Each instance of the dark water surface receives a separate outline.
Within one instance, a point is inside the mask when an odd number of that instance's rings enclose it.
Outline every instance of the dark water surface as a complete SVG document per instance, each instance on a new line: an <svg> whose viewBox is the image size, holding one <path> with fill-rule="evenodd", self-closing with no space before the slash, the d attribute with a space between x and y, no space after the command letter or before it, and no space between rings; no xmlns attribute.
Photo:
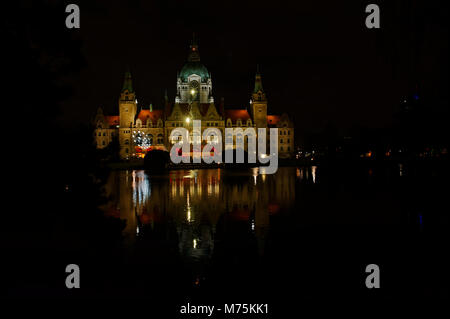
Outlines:
<svg viewBox="0 0 450 319"><path fill-rule="evenodd" d="M448 287L444 284L448 249L445 243L448 224L448 202L443 179L435 169L418 169L402 164L379 167L368 165L355 166L349 164L335 167L281 167L275 175L263 175L256 169L240 170L209 169L197 170L174 170L161 175L153 175L141 170L112 171L104 188L108 201L102 208L105 214L127 220L120 247L100 267L107 268L102 277L94 276L99 295L153 300L154 304L168 304L174 316L179 306L188 302L201 304L216 303L270 303L273 313L289 312L298 306L298 302L309 298L323 300L357 298L418 298L448 295ZM381 269L381 288L369 290L365 285L365 266L376 263Z"/></svg>

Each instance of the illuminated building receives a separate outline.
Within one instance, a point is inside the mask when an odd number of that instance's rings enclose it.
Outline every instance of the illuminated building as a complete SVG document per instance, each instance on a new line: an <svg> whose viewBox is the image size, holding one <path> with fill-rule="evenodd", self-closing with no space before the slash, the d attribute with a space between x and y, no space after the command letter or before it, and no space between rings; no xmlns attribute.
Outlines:
<svg viewBox="0 0 450 319"><path fill-rule="evenodd" d="M255 83L250 102L247 108L225 108L223 99L217 109L212 93L212 82L211 75L201 62L197 43L192 42L187 62L177 75L177 91L174 103L170 104L166 91L165 98L165 104L163 109L154 109L151 104L149 108L139 107L135 92L132 85L131 73L127 70L119 100L119 115L108 116L99 108L95 121L95 141L98 148L105 148L117 137L120 145L120 157L125 160L134 157L143 157L148 150L155 149L170 150L171 145L177 142L177 140L170 141L169 137L172 130L178 127L184 127L191 131L193 120L201 120L202 125L201 130L211 127L219 129L224 137L225 128L240 128L245 129L249 127L258 128L278 127L278 149L280 158L286 158L291 157L294 150L294 126L287 114L277 115L268 115L268 102L262 84L262 78L258 69L255 78ZM240 138L239 134L236 138Z"/></svg>

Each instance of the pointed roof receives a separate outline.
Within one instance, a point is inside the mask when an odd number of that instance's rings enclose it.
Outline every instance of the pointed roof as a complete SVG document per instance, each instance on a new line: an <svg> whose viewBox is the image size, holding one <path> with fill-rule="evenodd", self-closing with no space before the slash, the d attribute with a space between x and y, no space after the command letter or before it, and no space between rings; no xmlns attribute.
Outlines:
<svg viewBox="0 0 450 319"><path fill-rule="evenodd" d="M265 92L263 91L261 75L259 71L259 65L257 65L257 69L255 77L255 82L254 93L263 92L261 93Z"/></svg>
<svg viewBox="0 0 450 319"><path fill-rule="evenodd" d="M125 76L122 91L123 93L126 90L131 93L134 92L133 89L132 84L132 80L131 73L128 67L125 73Z"/></svg>

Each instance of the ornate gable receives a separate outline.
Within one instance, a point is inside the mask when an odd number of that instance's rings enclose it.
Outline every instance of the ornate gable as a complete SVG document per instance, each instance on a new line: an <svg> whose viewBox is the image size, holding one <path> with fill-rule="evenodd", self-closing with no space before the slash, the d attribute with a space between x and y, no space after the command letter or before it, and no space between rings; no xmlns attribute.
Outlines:
<svg viewBox="0 0 450 319"><path fill-rule="evenodd" d="M210 103L210 104L207 111L205 115L205 119L212 120L221 120L221 118L218 113L216 108L215 107L214 103Z"/></svg>
<svg viewBox="0 0 450 319"><path fill-rule="evenodd" d="M179 104L177 103L176 102L172 110L171 115L166 119L173 121L178 121L182 120L183 116L183 113Z"/></svg>

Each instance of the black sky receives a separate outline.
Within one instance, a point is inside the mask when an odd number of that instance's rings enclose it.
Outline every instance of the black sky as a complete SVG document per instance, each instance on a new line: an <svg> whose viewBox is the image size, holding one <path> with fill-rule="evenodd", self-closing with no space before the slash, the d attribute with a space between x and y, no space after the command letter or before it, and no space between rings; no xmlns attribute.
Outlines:
<svg viewBox="0 0 450 319"><path fill-rule="evenodd" d="M227 107L247 107L256 67L260 63L264 85L269 101L269 111L273 113L289 112L295 119L296 127L301 131L318 131L330 123L343 129L357 125L375 127L389 125L396 107L418 84L421 99L425 99L430 110L445 108L448 102L448 44L447 13L443 1L245 1L161 1L81 1L81 30L70 30L82 43L82 52L88 65L78 73L67 79L75 94L64 103L61 121L70 126L90 119L100 105L110 114L117 113L117 102L126 66L130 65L140 106L148 107L150 102L157 108L162 108L164 89L168 89L170 99L174 100L176 75L186 60L188 46L194 31L198 37L201 59L212 74L214 95L217 104L223 95ZM365 5L376 2L381 8L381 30L365 28Z"/></svg>

